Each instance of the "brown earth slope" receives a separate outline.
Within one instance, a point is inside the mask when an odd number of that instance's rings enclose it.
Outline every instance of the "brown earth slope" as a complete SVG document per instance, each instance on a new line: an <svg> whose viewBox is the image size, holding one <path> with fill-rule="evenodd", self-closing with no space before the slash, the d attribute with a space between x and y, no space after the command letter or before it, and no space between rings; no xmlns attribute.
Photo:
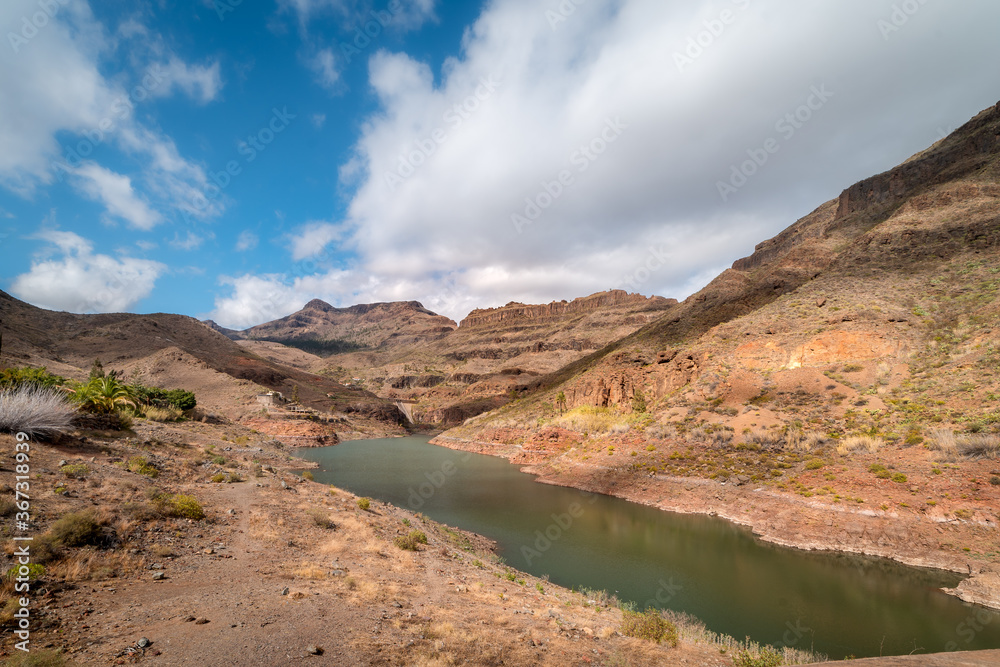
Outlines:
<svg viewBox="0 0 1000 667"><path fill-rule="evenodd" d="M167 314L76 314L39 309L0 291L0 326L3 332L2 365L7 366L21 365L46 366L50 371L75 379L84 379L93 361L100 358L106 370L124 371L151 385L165 386L164 382L204 383L214 388L212 393L201 392L201 400L232 420L238 418L257 408L252 397L264 390L279 391L289 396L297 392L303 406L324 412L350 412L379 432L397 428L404 418L395 406L357 387L347 387L329 378L268 360L247 350L199 321L186 316ZM170 365L155 361L171 354L188 369L186 377L169 379Z"/></svg>
<svg viewBox="0 0 1000 667"><path fill-rule="evenodd" d="M717 513L750 525L769 540L811 548L834 548L882 555L910 562L976 572L1000 561L1000 378L1000 107L985 110L946 139L890 171L858 183L738 261L708 286L644 328L535 382L524 398L446 433L441 444L495 452L531 464L551 481L609 492L670 509ZM775 499L754 505L754 491Z"/></svg>

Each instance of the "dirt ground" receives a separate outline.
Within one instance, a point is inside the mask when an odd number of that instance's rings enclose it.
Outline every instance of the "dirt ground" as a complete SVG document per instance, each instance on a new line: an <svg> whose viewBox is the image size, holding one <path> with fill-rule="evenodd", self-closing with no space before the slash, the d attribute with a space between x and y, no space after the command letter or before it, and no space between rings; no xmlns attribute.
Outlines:
<svg viewBox="0 0 1000 667"><path fill-rule="evenodd" d="M139 420L133 434L82 432L51 445L32 443L32 525L37 536L71 512L90 512L103 527L102 545L65 548L61 558L46 563L45 575L31 585L32 650L61 650L70 664L243 665L286 665L301 661L335 665L658 665L669 664L730 665L732 652L723 645L706 641L696 623L683 626L677 648L620 634L622 612L609 599L592 599L510 569L494 558L486 539L437 524L417 514L374 501L363 511L353 494L306 480L290 471L296 462L268 436L240 427L193 423L163 424ZM190 494L205 508L202 520L163 516L151 510L156 493ZM393 542L417 529L428 538L416 551L403 550ZM157 471L155 477L125 469L139 456ZM13 566L11 528L5 525L4 571ZM5 615L2 655L14 657L13 637ZM13 451L13 437L0 436L4 450ZM12 596L10 581L3 588L4 605ZM77 467L69 477L59 464Z"/></svg>

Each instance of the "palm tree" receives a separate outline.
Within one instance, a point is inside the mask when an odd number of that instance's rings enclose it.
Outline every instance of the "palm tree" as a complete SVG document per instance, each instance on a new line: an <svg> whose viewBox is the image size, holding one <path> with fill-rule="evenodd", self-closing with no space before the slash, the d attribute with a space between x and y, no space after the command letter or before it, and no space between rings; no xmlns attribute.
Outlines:
<svg viewBox="0 0 1000 667"><path fill-rule="evenodd" d="M567 400L564 391L559 391L556 397L556 405L559 410L561 415L564 412L566 405Z"/></svg>
<svg viewBox="0 0 1000 667"><path fill-rule="evenodd" d="M86 410L100 414L108 414L114 412L120 407L128 406L135 408L136 404L129 388L120 382L114 376L94 377L87 383L78 387L75 391L76 399Z"/></svg>

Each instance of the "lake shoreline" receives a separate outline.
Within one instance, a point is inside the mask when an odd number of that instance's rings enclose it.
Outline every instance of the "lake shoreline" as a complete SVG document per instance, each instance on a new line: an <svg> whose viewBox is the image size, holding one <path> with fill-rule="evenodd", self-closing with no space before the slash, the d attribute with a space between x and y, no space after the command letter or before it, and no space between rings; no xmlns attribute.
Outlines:
<svg viewBox="0 0 1000 667"><path fill-rule="evenodd" d="M439 435L429 442L450 449L478 453L506 459L534 477L536 482L603 494L669 512L714 516L748 528L762 541L805 551L825 551L885 558L912 567L942 570L969 576L958 587L941 591L970 603L1000 610L1000 589L997 585L998 576L989 562L975 560L941 548L943 539L953 539L961 534L958 526L925 520L895 517L867 509L853 510L820 501L794 498L750 485L741 486L698 478L680 478L663 475L644 477L617 473L612 468L529 455L521 447Z"/></svg>

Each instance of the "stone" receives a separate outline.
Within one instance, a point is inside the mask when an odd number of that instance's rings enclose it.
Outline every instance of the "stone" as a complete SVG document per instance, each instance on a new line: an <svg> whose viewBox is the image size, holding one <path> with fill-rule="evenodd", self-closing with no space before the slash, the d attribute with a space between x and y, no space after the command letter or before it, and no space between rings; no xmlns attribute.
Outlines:
<svg viewBox="0 0 1000 667"><path fill-rule="evenodd" d="M144 648L148 647L151 643L149 639L145 637L141 637L135 644L140 648Z"/></svg>
<svg viewBox="0 0 1000 667"><path fill-rule="evenodd" d="M193 622L197 625L202 625L210 623L208 619L203 617L199 617Z"/></svg>
<svg viewBox="0 0 1000 667"><path fill-rule="evenodd" d="M306 650L310 655L322 655L324 652L323 648L316 645L309 645Z"/></svg>
<svg viewBox="0 0 1000 667"><path fill-rule="evenodd" d="M159 572L154 573L152 579L155 581L165 580L166 576L165 572L161 571L157 571Z"/></svg>
<svg viewBox="0 0 1000 667"><path fill-rule="evenodd" d="M288 595L290 591L291 590L287 587L283 588L280 594L283 596Z"/></svg>

